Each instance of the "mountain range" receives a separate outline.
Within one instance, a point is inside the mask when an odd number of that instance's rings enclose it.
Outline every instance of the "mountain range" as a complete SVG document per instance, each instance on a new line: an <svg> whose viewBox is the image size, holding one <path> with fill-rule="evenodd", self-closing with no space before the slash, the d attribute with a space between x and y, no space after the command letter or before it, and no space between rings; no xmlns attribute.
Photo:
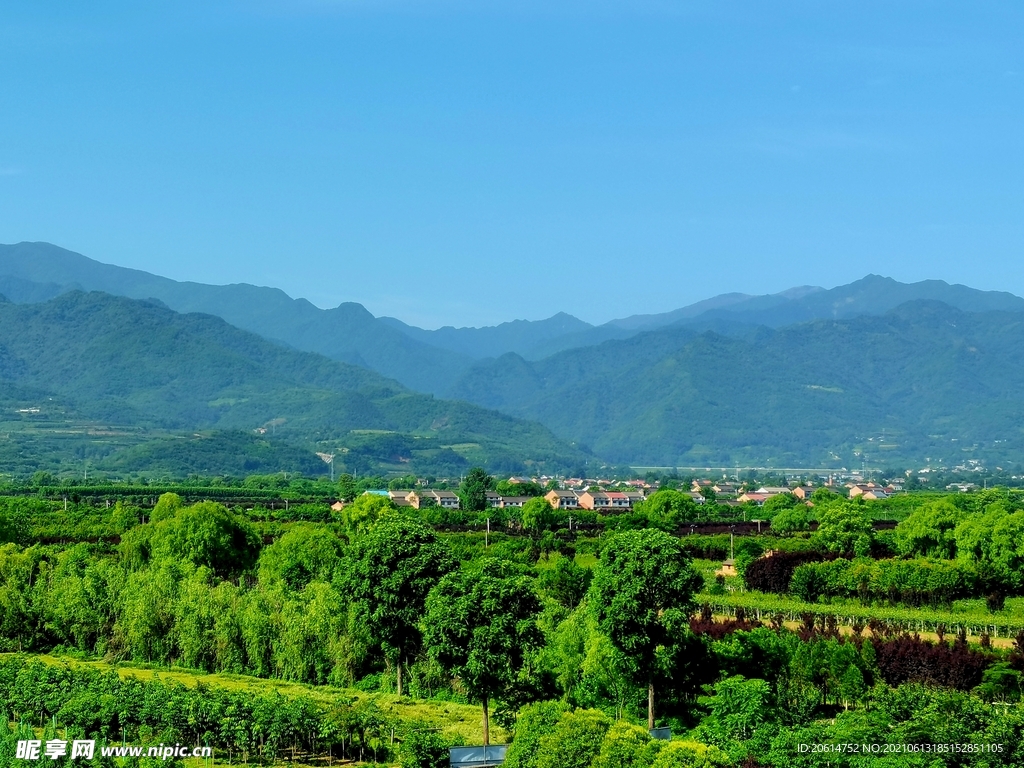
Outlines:
<svg viewBox="0 0 1024 768"><path fill-rule="evenodd" d="M234 446L256 454L280 443L287 453L300 444L311 458L314 450L337 454L337 469L365 473L387 466L456 476L474 463L514 471L564 468L584 463L588 457L557 439L544 427L463 402L447 401L416 392L363 367L288 348L232 326L211 314L177 313L155 300L134 300L97 292L70 291L38 304L0 303L0 433L5 433L8 455L24 449L26 439L49 441L77 434L81 439L74 449L80 459L90 454L101 468L110 462L124 466L120 449L134 448L137 455L151 457L176 448L182 436L192 438L197 430L223 441L226 434L254 436ZM157 440L139 453L138 445L151 440Z"/></svg>
<svg viewBox="0 0 1024 768"><path fill-rule="evenodd" d="M285 417L292 439L315 441L345 433L349 452L362 450L353 436L361 430L385 429L392 435L428 437L427 420L396 420L396 402L430 402L431 425L441 409L459 424L474 424L465 441L488 446L482 453L509 466L528 461L568 464L597 460L644 466L814 465L847 466L978 460L1008 463L1024 460L1019 427L1024 366L1021 338L1024 299L1005 292L981 291L936 280L908 284L874 275L834 289L803 285L774 295L723 294L670 312L629 316L596 327L563 312L541 321L518 320L487 328L420 329L348 302L328 311L269 287L185 283L98 262L44 242L0 246L0 292L14 303L0 308L0 322L24 322L30 312L36 325L76 316L101 298L74 292L95 291L136 300L156 325L184 323L195 332L193 360L213 360L202 349L218 349L227 328L268 345L257 357L271 367L269 374L246 358L226 380L195 391L143 377L133 393L96 387L95 374L65 379L27 364L28 350L0 333L0 381L53 391L95 418L116 418L163 429L199 428L244 430ZM190 312L216 316L227 322L198 329ZM113 329L128 321L125 306L102 319ZM132 347L140 359L159 354L140 336ZM288 408L278 394L289 386L303 390ZM264 377L270 390L247 393L254 376ZM501 438L508 416L519 431L513 441ZM311 373L330 363L338 365L325 380ZM298 356L271 363L269 349ZM455 447L458 428L437 443Z"/></svg>

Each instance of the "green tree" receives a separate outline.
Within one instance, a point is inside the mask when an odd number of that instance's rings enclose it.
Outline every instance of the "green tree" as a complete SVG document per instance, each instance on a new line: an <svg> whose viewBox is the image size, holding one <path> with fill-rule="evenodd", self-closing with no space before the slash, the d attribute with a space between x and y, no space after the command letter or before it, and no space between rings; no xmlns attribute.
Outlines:
<svg viewBox="0 0 1024 768"><path fill-rule="evenodd" d="M455 570L456 562L447 546L438 540L432 531L417 521L391 514L381 519L358 541L352 554L352 567L346 581L351 596L360 606L366 618L366 629L372 642L380 646L386 659L396 667L396 686L399 697L403 692L402 669L406 661L419 650L422 638L419 625L424 613L428 595L443 577Z"/></svg>
<svg viewBox="0 0 1024 768"><path fill-rule="evenodd" d="M184 505L182 500L178 494L169 492L160 496L150 515L150 522L155 523L174 516Z"/></svg>
<svg viewBox="0 0 1024 768"><path fill-rule="evenodd" d="M508 748L503 768L536 768L538 751L541 739L552 732L561 718L570 708L562 701L542 701L532 703L521 708L516 719L514 737Z"/></svg>
<svg viewBox="0 0 1024 768"><path fill-rule="evenodd" d="M352 475L344 473L337 478L337 490L338 496L342 501L349 502L353 501L356 497L358 490L356 482Z"/></svg>
<svg viewBox="0 0 1024 768"><path fill-rule="evenodd" d="M341 511L341 522L344 529L350 537L354 537L364 532L374 525L378 519L384 515L397 509L389 496L372 493L364 493L358 497L350 504L345 505Z"/></svg>
<svg viewBox="0 0 1024 768"><path fill-rule="evenodd" d="M990 555L992 563L1011 588L1018 589L1024 585L1024 511L1018 511L1001 517L991 532L991 550Z"/></svg>
<svg viewBox="0 0 1024 768"><path fill-rule="evenodd" d="M653 494L637 506L637 511L645 513L652 524L663 524L673 527L683 522L701 519L701 512L698 504L687 494L673 489L663 489Z"/></svg>
<svg viewBox="0 0 1024 768"><path fill-rule="evenodd" d="M523 505L521 516L523 528L533 536L537 538L554 526L556 521L556 513L548 500L539 496L531 499Z"/></svg>
<svg viewBox="0 0 1024 768"><path fill-rule="evenodd" d="M603 549L589 593L601 630L625 658L636 681L645 684L648 690L648 728L654 728L655 679L666 671L662 668L665 651L686 629L695 593L702 587L702 578L694 569L678 539L658 530L647 529L620 533L612 537Z"/></svg>
<svg viewBox="0 0 1024 768"><path fill-rule="evenodd" d="M5 508L0 507L0 544L8 543L23 544L28 541L30 530L29 516L22 510L9 506Z"/></svg>
<svg viewBox="0 0 1024 768"><path fill-rule="evenodd" d="M733 765L728 755L716 746L710 746L694 741L670 741L661 748L650 768L728 768Z"/></svg>
<svg viewBox="0 0 1024 768"><path fill-rule="evenodd" d="M872 539L872 524L867 512L862 506L846 502L835 502L823 508L819 515L819 526L812 536L812 542L821 549L842 554L850 554L865 555L869 552Z"/></svg>
<svg viewBox="0 0 1024 768"><path fill-rule="evenodd" d="M478 570L460 570L445 576L428 595L423 623L425 645L432 660L453 677L458 677L466 689L469 699L482 705L484 743L489 744L489 702L507 696L512 690L528 657L541 643L543 638L537 622L541 606L531 579L518 572L512 563L487 559Z"/></svg>
<svg viewBox="0 0 1024 768"><path fill-rule="evenodd" d="M514 483L507 480L501 480L496 483L493 490L501 496L527 496L534 497L542 495L545 491L539 484L532 482L518 483Z"/></svg>
<svg viewBox="0 0 1024 768"><path fill-rule="evenodd" d="M469 511L484 511L487 507L486 493L493 489L494 479L480 467L470 469L460 485L458 492L462 509Z"/></svg>
<svg viewBox="0 0 1024 768"><path fill-rule="evenodd" d="M771 528L773 532L785 536L800 531L806 531L809 526L809 518L807 512L806 507L802 506L784 507L773 516L771 520Z"/></svg>
<svg viewBox="0 0 1024 768"><path fill-rule="evenodd" d="M784 510L791 509L803 504L795 495L788 493L781 493L767 499L762 506L762 510L767 517L774 519L775 515Z"/></svg>
<svg viewBox="0 0 1024 768"><path fill-rule="evenodd" d="M571 609L576 607L582 600L588 591L593 575L591 570L577 565L574 560L567 557L560 557L554 568L543 571L539 579L541 587L547 595L553 598L566 607Z"/></svg>
<svg viewBox="0 0 1024 768"><path fill-rule="evenodd" d="M153 524L151 541L153 558L192 562L195 566L205 566L219 576L230 578L250 568L255 562L261 544L259 535L251 524L235 515L222 505L214 502L201 502L191 506L179 509L173 516Z"/></svg>
<svg viewBox="0 0 1024 768"><path fill-rule="evenodd" d="M740 676L733 676L720 681L713 686L715 695L700 699L709 710L709 716L702 721L700 730L712 743L726 747L738 740L744 741L752 737L755 731L763 724L771 719L773 711L771 686L763 679L747 679Z"/></svg>
<svg viewBox="0 0 1024 768"><path fill-rule="evenodd" d="M300 590L313 580L330 583L341 567L342 543L334 533L325 527L301 524L290 527L277 541L262 550L258 563L259 580L264 586L282 583L292 590Z"/></svg>
<svg viewBox="0 0 1024 768"><path fill-rule="evenodd" d="M897 525L895 532L896 548L900 554L952 559L956 555L956 544L955 529L964 514L946 499L924 505L915 511Z"/></svg>

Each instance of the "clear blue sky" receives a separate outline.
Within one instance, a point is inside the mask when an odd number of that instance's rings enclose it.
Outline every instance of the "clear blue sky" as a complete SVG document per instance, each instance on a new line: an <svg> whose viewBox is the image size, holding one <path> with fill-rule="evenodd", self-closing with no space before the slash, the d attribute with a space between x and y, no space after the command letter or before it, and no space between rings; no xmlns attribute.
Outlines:
<svg viewBox="0 0 1024 768"><path fill-rule="evenodd" d="M592 323L638 312L665 311L724 291L773 292L798 284L839 285L874 271L906 281L933 278L1024 293L1024 4L1012 2L603 2L454 2L290 0L59 3L43 0L0 4L0 242L44 239L104 261L184 279L273 285L325 307L349 300L427 327L483 324L568 311Z"/></svg>

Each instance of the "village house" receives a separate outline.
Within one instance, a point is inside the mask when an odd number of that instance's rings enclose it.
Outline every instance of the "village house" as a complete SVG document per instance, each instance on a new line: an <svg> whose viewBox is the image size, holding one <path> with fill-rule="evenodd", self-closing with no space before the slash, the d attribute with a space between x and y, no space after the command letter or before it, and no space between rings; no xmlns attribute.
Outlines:
<svg viewBox="0 0 1024 768"><path fill-rule="evenodd" d="M460 509L460 502L458 496L454 493L450 491L441 491L426 489L424 490L411 492L405 497L411 506L417 509L439 506L445 509Z"/></svg>
<svg viewBox="0 0 1024 768"><path fill-rule="evenodd" d="M544 496L554 509L579 509L579 499L575 492L567 490L551 490Z"/></svg>
<svg viewBox="0 0 1024 768"><path fill-rule="evenodd" d="M386 495L391 499L392 503L399 507L409 507L418 508L409 497L411 496L415 496L414 492L410 490L389 490ZM416 503L418 504L418 499L416 499Z"/></svg>
<svg viewBox="0 0 1024 768"><path fill-rule="evenodd" d="M862 483L847 483L848 494L850 498L854 498L863 494L868 491L879 487L875 482L864 482Z"/></svg>
<svg viewBox="0 0 1024 768"><path fill-rule="evenodd" d="M503 508L522 508L526 502L530 501L530 499L534 497L524 496L519 496L515 497L500 497L500 506Z"/></svg>
<svg viewBox="0 0 1024 768"><path fill-rule="evenodd" d="M860 496L866 500L879 500L889 498L890 494L881 488L874 488L863 492Z"/></svg>
<svg viewBox="0 0 1024 768"><path fill-rule="evenodd" d="M599 491L591 491L587 490L579 495L579 506L584 509L591 510L607 510L611 509L611 501L607 493Z"/></svg>
<svg viewBox="0 0 1024 768"><path fill-rule="evenodd" d="M777 494L769 494L758 491L756 492L746 492L738 497L737 501L743 503L752 502L762 507L766 500Z"/></svg>

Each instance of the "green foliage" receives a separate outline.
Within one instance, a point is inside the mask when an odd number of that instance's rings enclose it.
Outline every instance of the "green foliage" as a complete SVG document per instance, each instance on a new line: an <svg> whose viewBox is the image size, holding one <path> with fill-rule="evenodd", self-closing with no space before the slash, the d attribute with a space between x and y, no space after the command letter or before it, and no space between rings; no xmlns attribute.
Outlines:
<svg viewBox="0 0 1024 768"><path fill-rule="evenodd" d="M398 670L398 694L402 694L401 667L420 649L421 639L419 624L425 611L428 595L441 579L455 569L456 563L448 547L437 540L433 532L418 522L396 515L389 515L379 520L355 545L352 555L352 565L345 582L349 594L360 606L360 618L365 620L366 640L381 649L384 656Z"/></svg>
<svg viewBox="0 0 1024 768"><path fill-rule="evenodd" d="M605 546L590 589L590 599L602 631L623 656L634 679L651 687L652 699L649 711L649 726L653 718L653 688L656 677L665 673L664 664L667 649L678 641L685 631L694 596L702 584L702 578L693 568L678 539L660 531L648 529L614 534Z"/></svg>
<svg viewBox="0 0 1024 768"><path fill-rule="evenodd" d="M10 543L23 544L28 541L30 531L29 518L23 504L18 503L19 500L4 499L0 501L0 544Z"/></svg>
<svg viewBox="0 0 1024 768"><path fill-rule="evenodd" d="M493 488L494 479L481 468L475 467L469 471L462 481L458 492L462 509L472 512L487 510L486 492Z"/></svg>
<svg viewBox="0 0 1024 768"><path fill-rule="evenodd" d="M578 565L570 558L560 557L553 568L541 572L539 580L540 588L548 595L567 608L574 608L582 601L588 590L593 577L593 572Z"/></svg>
<svg viewBox="0 0 1024 768"><path fill-rule="evenodd" d="M202 502L177 510L172 516L153 524L150 539L153 558L190 562L197 566L205 566L218 575L230 577L250 568L256 560L260 546L259 536L249 523L228 511L223 505L213 502Z"/></svg>
<svg viewBox="0 0 1024 768"><path fill-rule="evenodd" d="M383 515L394 512L397 508L388 496L371 493L363 493L354 502L345 505L341 511L341 524L350 537L354 537L370 529Z"/></svg>
<svg viewBox="0 0 1024 768"><path fill-rule="evenodd" d="M774 715L771 686L763 679L746 679L740 676L733 676L720 681L713 686L713 695L701 699L701 703L708 708L709 714L702 722L700 731L711 743L727 748L738 740L744 741L752 737L755 731L771 719Z"/></svg>
<svg viewBox="0 0 1024 768"><path fill-rule="evenodd" d="M871 519L861 505L841 501L837 501L818 509L819 526L812 535L811 541L819 549L835 553L865 555L870 552L872 533Z"/></svg>
<svg viewBox="0 0 1024 768"><path fill-rule="evenodd" d="M100 672L83 666L53 665L16 656L0 659L0 697L19 721L13 738L38 738L26 724L46 722L52 734L55 722L63 731L103 743L118 741L147 746L161 742L212 745L235 760L276 763L295 752L321 754L330 749L337 758L353 760L363 755L391 756L384 735L391 725L374 705L336 701L330 707L305 695L288 696L251 689L231 690L218 686L198 685L189 689L179 683L158 679L120 678L115 671ZM0 747L10 720L0 717Z"/></svg>
<svg viewBox="0 0 1024 768"><path fill-rule="evenodd" d="M650 768L730 768L733 764L726 753L714 746L709 746L695 741L672 741L660 749Z"/></svg>
<svg viewBox="0 0 1024 768"><path fill-rule="evenodd" d="M599 751L612 722L610 718L599 710L578 710L564 713L550 732L539 739L535 764L536 768L590 768Z"/></svg>
<svg viewBox="0 0 1024 768"><path fill-rule="evenodd" d="M544 489L540 487L537 483L529 482L513 483L507 480L500 480L494 486L495 492L502 496L524 496L535 497L540 496L544 493Z"/></svg>
<svg viewBox="0 0 1024 768"><path fill-rule="evenodd" d="M488 737L488 702L508 697L516 684L526 660L543 639L536 620L541 608L530 578L520 574L511 563L486 559L478 569L465 569L446 575L428 595L423 623L425 645L431 659L452 676L459 678L471 701L480 702L483 706L485 744Z"/></svg>
<svg viewBox="0 0 1024 768"><path fill-rule="evenodd" d="M340 570L342 562L342 543L334 533L327 529L306 524L292 526L277 540L262 550L259 557L258 570L260 582L267 585L282 585L291 590L301 590L314 580L331 583Z"/></svg>
<svg viewBox="0 0 1024 768"><path fill-rule="evenodd" d="M552 528L557 523L557 516L549 501L543 497L539 496L531 499L523 505L521 516L523 528L534 536L538 536Z"/></svg>
<svg viewBox="0 0 1024 768"><path fill-rule="evenodd" d="M795 569L790 587L793 595L812 603L822 597L859 597L865 600L900 602L911 605L947 605L956 599L977 596L985 588L973 567L946 560L917 559L913 560L872 560L863 558L855 560L838 559L831 561L802 564Z"/></svg>
<svg viewBox="0 0 1024 768"><path fill-rule="evenodd" d="M620 720L611 725L601 744L599 752L592 764L592 768L649 768L663 743L652 740L645 728Z"/></svg>
<svg viewBox="0 0 1024 768"><path fill-rule="evenodd" d="M964 513L947 500L939 500L921 507L898 524L895 534L897 550L901 555L915 555L938 558L953 558L956 554L956 545L955 530L958 524L963 519Z"/></svg>
<svg viewBox="0 0 1024 768"><path fill-rule="evenodd" d="M537 768L537 757L541 739L553 732L556 725L569 709L564 703L553 701L542 701L527 705L520 710L516 721L514 737L507 751L503 768Z"/></svg>
<svg viewBox="0 0 1024 768"><path fill-rule="evenodd" d="M775 513L771 519L771 528L773 532L784 536L807 530L809 526L809 519L805 505L784 507Z"/></svg>
<svg viewBox="0 0 1024 768"><path fill-rule="evenodd" d="M404 735L400 748L401 768L448 768L450 748L459 745L453 739L432 731L424 730L411 730Z"/></svg>

